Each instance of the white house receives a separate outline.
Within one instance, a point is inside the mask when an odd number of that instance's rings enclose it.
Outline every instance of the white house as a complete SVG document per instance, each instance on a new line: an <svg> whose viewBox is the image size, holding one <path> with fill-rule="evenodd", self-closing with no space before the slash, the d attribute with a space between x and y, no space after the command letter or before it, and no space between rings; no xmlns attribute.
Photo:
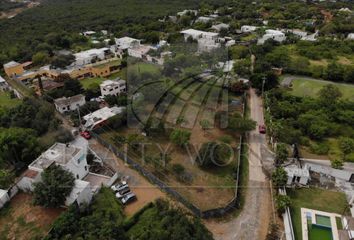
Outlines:
<svg viewBox="0 0 354 240"><path fill-rule="evenodd" d="M282 42L287 39L286 38L285 34L282 32L281 31L268 29L265 34L264 34L262 38L258 39L258 43L256 43L260 45L262 44L269 39L273 39L273 40L278 42Z"/></svg>
<svg viewBox="0 0 354 240"><path fill-rule="evenodd" d="M1 91L5 91L9 89L9 86L4 78L0 76L0 89Z"/></svg>
<svg viewBox="0 0 354 240"><path fill-rule="evenodd" d="M116 115L123 113L123 112L125 109L125 107L113 107L111 108L105 107L98 110L83 117L84 121L84 127L89 130L91 130L100 127L104 125L108 119Z"/></svg>
<svg viewBox="0 0 354 240"><path fill-rule="evenodd" d="M140 46L136 46L129 48L128 49L128 55L132 57L139 58L141 59L145 57L150 50L151 48L151 46L147 45L138 45Z"/></svg>
<svg viewBox="0 0 354 240"><path fill-rule="evenodd" d="M195 15L195 17L198 13L198 10L184 10L180 12L177 12L177 16L183 16L189 14Z"/></svg>
<svg viewBox="0 0 354 240"><path fill-rule="evenodd" d="M134 38L128 37L123 37L121 38L115 38L115 42L118 48L125 50L131 48L140 46L141 42L140 40Z"/></svg>
<svg viewBox="0 0 354 240"><path fill-rule="evenodd" d="M220 24L213 25L211 28L212 29L218 32L219 32L223 29L229 29L230 25L229 27L229 24L220 23Z"/></svg>
<svg viewBox="0 0 354 240"><path fill-rule="evenodd" d="M86 103L85 96L81 94L70 97L65 97L59 98L54 100L54 104L56 108L57 111L61 113L64 113L76 110L81 106L82 106Z"/></svg>
<svg viewBox="0 0 354 240"><path fill-rule="evenodd" d="M82 33L83 35L88 37L93 35L97 33L94 31L86 31Z"/></svg>
<svg viewBox="0 0 354 240"><path fill-rule="evenodd" d="M104 97L110 95L118 95L126 92L126 81L119 78L118 79L112 80L107 80L101 83L100 85L101 95Z"/></svg>
<svg viewBox="0 0 354 240"><path fill-rule="evenodd" d="M352 40L354 40L354 33L349 33L347 37L347 39Z"/></svg>
<svg viewBox="0 0 354 240"><path fill-rule="evenodd" d="M108 48L102 48L98 49L94 48L96 49L92 49L85 51L84 51L74 54L76 60L75 61L75 65L85 65L93 63L95 61L97 61L104 60L109 53L110 53L110 49Z"/></svg>
<svg viewBox="0 0 354 240"><path fill-rule="evenodd" d="M6 190L0 189L0 210L9 200L10 202L10 198L7 191Z"/></svg>
<svg viewBox="0 0 354 240"><path fill-rule="evenodd" d="M199 39L198 40L198 51L201 52L209 52L221 47L221 43L214 39L205 38L201 38Z"/></svg>
<svg viewBox="0 0 354 240"><path fill-rule="evenodd" d="M244 25L242 26L241 27L241 32L244 33L252 32L256 30L257 28L256 26Z"/></svg>
<svg viewBox="0 0 354 240"><path fill-rule="evenodd" d="M41 173L53 164L60 165L61 167L69 172L71 172L76 179L74 188L70 194L67 198L65 203L67 207L68 206L76 201L79 205L90 202L93 194L89 182L81 181L89 172L89 167L86 160L86 152L84 149L71 144L56 143L46 151L40 155L37 159L30 164L20 180L16 185L23 191L33 191L34 187L34 183L41 181Z"/></svg>
<svg viewBox="0 0 354 240"><path fill-rule="evenodd" d="M211 51L220 47L221 45L218 38L219 34L218 33L201 31L193 29L189 29L179 32L184 35L185 42L186 41L190 38L191 38L198 41L198 51L202 52L205 51Z"/></svg>
<svg viewBox="0 0 354 240"><path fill-rule="evenodd" d="M214 18L212 17L208 17L202 16L200 17L194 22L199 23L207 23L214 20Z"/></svg>
<svg viewBox="0 0 354 240"><path fill-rule="evenodd" d="M220 34L212 32L208 32L192 29L188 29L180 32L180 33L184 35L184 39L186 40L191 37L192 39L197 40L201 38L214 40L218 40L217 39L219 35Z"/></svg>
<svg viewBox="0 0 354 240"><path fill-rule="evenodd" d="M307 185L310 179L310 175L309 168L306 166L302 168L299 167L294 165L291 165L284 168L287 173L288 178L287 183L287 185L298 184L303 185Z"/></svg>
<svg viewBox="0 0 354 240"><path fill-rule="evenodd" d="M67 196L65 203L66 206L69 206L75 202L75 201L80 205L84 203L90 203L92 199L93 195L92 189L89 181L75 180L74 184L75 184L69 196Z"/></svg>

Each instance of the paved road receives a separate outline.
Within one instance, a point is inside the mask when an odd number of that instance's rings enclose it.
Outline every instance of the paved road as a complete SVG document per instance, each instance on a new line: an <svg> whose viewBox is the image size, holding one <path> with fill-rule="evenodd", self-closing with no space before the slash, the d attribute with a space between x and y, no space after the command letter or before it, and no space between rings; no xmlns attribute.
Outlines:
<svg viewBox="0 0 354 240"><path fill-rule="evenodd" d="M249 240L254 239L261 240L265 239L272 214L272 207L269 183L262 169L262 164L268 159L272 159L270 153L266 149L266 140L265 135L258 134L258 126L257 129L251 132L249 136L249 180L247 186L240 186L243 187L247 187L247 191L245 203L243 210L239 216L230 221L221 223L212 220L207 222L208 227L213 233L216 240ZM257 124L264 124L262 100L256 95L254 90L252 89L250 93L250 100L251 118L257 122Z"/></svg>

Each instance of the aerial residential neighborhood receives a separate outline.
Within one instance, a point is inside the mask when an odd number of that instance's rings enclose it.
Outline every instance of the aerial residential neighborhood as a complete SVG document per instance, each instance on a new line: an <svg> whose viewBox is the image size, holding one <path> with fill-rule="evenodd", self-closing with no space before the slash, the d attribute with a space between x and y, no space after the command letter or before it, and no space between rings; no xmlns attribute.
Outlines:
<svg viewBox="0 0 354 240"><path fill-rule="evenodd" d="M26 1L0 0L0 239L88 239L151 240L159 239L234 240L354 240L354 4L351 0L290 1L280 0L258 1L236 0L177 1L153 0L52 0Z"/></svg>

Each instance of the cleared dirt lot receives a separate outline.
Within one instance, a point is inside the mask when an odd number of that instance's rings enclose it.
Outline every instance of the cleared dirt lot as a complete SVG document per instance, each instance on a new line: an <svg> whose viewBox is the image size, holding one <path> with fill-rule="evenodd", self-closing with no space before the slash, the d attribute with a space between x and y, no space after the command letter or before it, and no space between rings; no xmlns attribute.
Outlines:
<svg viewBox="0 0 354 240"><path fill-rule="evenodd" d="M55 220L65 209L44 208L39 206L34 206L32 203L32 195L24 193L18 193L11 201L9 205L0 211L0 239L41 239L49 230L52 224Z"/></svg>
<svg viewBox="0 0 354 240"><path fill-rule="evenodd" d="M148 203L154 201L159 198L167 198L166 194L159 189L142 176L136 171L132 169L121 159L117 157L111 152L107 149L101 145L93 138L89 143L92 150L96 152L109 166L117 171L122 177L126 177L130 188L135 193L137 197L137 201L131 203L124 208L125 214L130 217Z"/></svg>

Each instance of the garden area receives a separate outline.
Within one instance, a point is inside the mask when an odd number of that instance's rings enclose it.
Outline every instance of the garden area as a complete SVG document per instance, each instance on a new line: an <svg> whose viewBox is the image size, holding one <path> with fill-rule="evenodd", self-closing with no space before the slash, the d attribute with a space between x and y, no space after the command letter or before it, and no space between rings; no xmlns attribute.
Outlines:
<svg viewBox="0 0 354 240"><path fill-rule="evenodd" d="M304 97L295 96L286 90L282 89L273 89L267 93L266 103L270 110L266 115L268 131L276 141L288 144L292 144L297 143L300 148L300 157L316 159L330 159L334 168L341 168L344 161L354 162L354 127L353 117L354 115L353 100L342 97L345 95L341 91L337 84L327 84L318 90L317 94L312 96ZM283 129L287 129L286 133Z"/></svg>
<svg viewBox="0 0 354 240"><path fill-rule="evenodd" d="M301 208L305 208L317 210L331 213L344 214L349 214L348 205L345 194L341 192L336 192L327 190L323 190L318 188L303 188L301 189L288 189L287 192L291 199L291 205L290 210L294 229L295 239L302 240L301 215Z"/></svg>
<svg viewBox="0 0 354 240"><path fill-rule="evenodd" d="M5 107L9 108L17 106L20 102L21 104L21 100L15 97L12 97L10 93L8 92L4 92L0 91L0 109L1 107Z"/></svg>

